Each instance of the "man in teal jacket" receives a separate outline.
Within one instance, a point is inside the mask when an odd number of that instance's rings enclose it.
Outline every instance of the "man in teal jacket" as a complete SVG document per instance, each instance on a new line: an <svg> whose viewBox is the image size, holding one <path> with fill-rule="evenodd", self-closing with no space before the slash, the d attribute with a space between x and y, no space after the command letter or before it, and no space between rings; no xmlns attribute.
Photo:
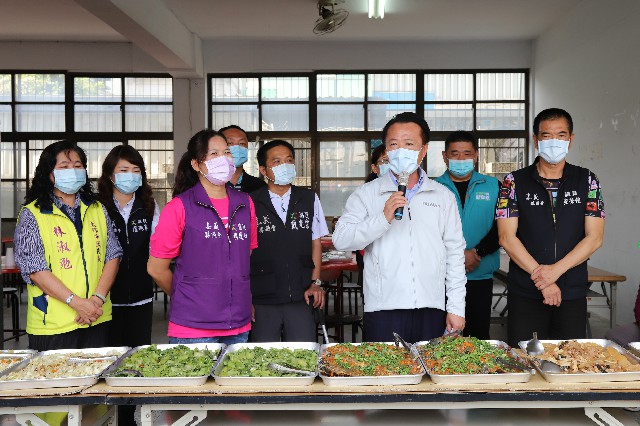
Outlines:
<svg viewBox="0 0 640 426"><path fill-rule="evenodd" d="M500 183L496 178L478 173L474 170L478 159L478 140L472 133L464 131L455 131L446 138L443 158L449 170L435 180L448 188L455 195L462 223L463 234L467 244L465 251L465 268L467 273L465 318L467 322L463 334L481 339L489 339L489 333L493 285L493 273L498 269L500 264L498 235L495 220L495 208L497 201Z"/></svg>

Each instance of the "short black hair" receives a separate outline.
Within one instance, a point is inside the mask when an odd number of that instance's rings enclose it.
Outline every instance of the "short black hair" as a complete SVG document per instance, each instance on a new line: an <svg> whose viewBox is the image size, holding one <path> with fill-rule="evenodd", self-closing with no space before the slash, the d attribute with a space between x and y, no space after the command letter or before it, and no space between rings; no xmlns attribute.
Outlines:
<svg viewBox="0 0 640 426"><path fill-rule="evenodd" d="M279 146L283 146L287 148L291 151L293 157L295 160L295 150L292 144L284 140L277 139L266 143L258 149L257 155L256 155L259 166L266 166L267 152L273 148Z"/></svg>
<svg viewBox="0 0 640 426"><path fill-rule="evenodd" d="M371 163L372 165L376 165L380 158L382 157L386 150L386 145L385 147L384 143L375 148L372 152L371 157Z"/></svg>
<svg viewBox="0 0 640 426"><path fill-rule="evenodd" d="M474 150L478 151L479 147L477 137L473 133L466 131L459 130L453 132L446 137L445 142L445 151L449 149L450 144L456 142L467 142L472 143Z"/></svg>
<svg viewBox="0 0 640 426"><path fill-rule="evenodd" d="M413 112L404 112L396 115L387 123L383 129L382 134L382 139L384 143L386 143L386 139L389 128L394 124L399 123L414 123L421 127L422 135L423 145L427 144L430 140L430 129L428 124L424 118L417 114Z"/></svg>
<svg viewBox="0 0 640 426"><path fill-rule="evenodd" d="M246 131L239 126L237 125L229 125L224 127L223 127L218 130L219 133L222 133L230 129L235 129L243 132L245 136L246 137L248 141L248 137Z"/></svg>
<svg viewBox="0 0 640 426"><path fill-rule="evenodd" d="M573 132L573 121L571 115L566 111L562 109L558 108L550 108L542 111L538 113L534 120L533 125L533 133L537 136L539 132L540 123L543 121L554 120L562 118L566 119L568 123L569 127L569 133L572 134Z"/></svg>

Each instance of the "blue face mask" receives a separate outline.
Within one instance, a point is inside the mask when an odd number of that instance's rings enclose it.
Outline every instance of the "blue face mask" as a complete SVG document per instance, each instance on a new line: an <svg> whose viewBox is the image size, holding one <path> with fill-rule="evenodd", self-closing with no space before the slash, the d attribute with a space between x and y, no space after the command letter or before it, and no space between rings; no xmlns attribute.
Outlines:
<svg viewBox="0 0 640 426"><path fill-rule="evenodd" d="M295 164L285 163L272 168L274 174L274 178L273 182L277 185L288 185L292 183L296 176Z"/></svg>
<svg viewBox="0 0 640 426"><path fill-rule="evenodd" d="M248 149L242 146L238 145L232 145L228 147L232 154L235 167L239 167L248 161Z"/></svg>
<svg viewBox="0 0 640 426"><path fill-rule="evenodd" d="M387 164L382 164L377 167L379 167L379 171L378 175L379 177L385 175L390 169L390 164L386 163Z"/></svg>
<svg viewBox="0 0 640 426"><path fill-rule="evenodd" d="M409 174L413 173L418 167L418 158L420 151L403 148L398 148L387 152L389 159L390 170L399 175L403 172L407 172Z"/></svg>
<svg viewBox="0 0 640 426"><path fill-rule="evenodd" d="M72 168L74 169L54 169L54 187L66 194L71 195L76 193L86 184L86 171L84 168L80 169Z"/></svg>
<svg viewBox="0 0 640 426"><path fill-rule="evenodd" d="M563 160L568 153L569 147L569 141L562 140L558 139L547 139L545 140L539 140L538 143L539 154L544 160L550 164L557 164Z"/></svg>
<svg viewBox="0 0 640 426"><path fill-rule="evenodd" d="M117 190L124 194L131 194L135 192L142 184L142 175L138 173L126 172L116 173L114 185Z"/></svg>
<svg viewBox="0 0 640 426"><path fill-rule="evenodd" d="M474 169L474 160L472 159L459 160L455 159L449 159L449 170L455 177L461 178L466 176L471 173Z"/></svg>

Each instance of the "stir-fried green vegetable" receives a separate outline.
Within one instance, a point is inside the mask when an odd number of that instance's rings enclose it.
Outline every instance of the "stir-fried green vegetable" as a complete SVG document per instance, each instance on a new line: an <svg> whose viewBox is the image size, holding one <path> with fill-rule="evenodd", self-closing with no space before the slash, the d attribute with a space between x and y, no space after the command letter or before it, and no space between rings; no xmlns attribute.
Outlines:
<svg viewBox="0 0 640 426"><path fill-rule="evenodd" d="M511 368L499 363L497 359L500 358L508 361L512 359L504 349L494 346L488 342L472 337L461 337L455 336L435 339L427 344L418 348L429 371L433 374L483 374L513 372L522 371Z"/></svg>
<svg viewBox="0 0 640 426"><path fill-rule="evenodd" d="M148 347L138 350L122 362L112 376L117 377L131 377L135 374L122 370L132 370L141 372L144 377L191 377L204 376L210 374L215 359L218 351L196 349L192 349L182 345L163 350L157 348L157 345L152 345Z"/></svg>
<svg viewBox="0 0 640 426"><path fill-rule="evenodd" d="M244 348L227 354L222 361L223 365L219 374L221 376L244 377L299 377L298 375L291 373L278 372L268 368L268 363L274 363L283 365L291 368L308 371L312 372L316 370L317 360L317 353L312 350L303 349L269 348L256 347L254 348Z"/></svg>

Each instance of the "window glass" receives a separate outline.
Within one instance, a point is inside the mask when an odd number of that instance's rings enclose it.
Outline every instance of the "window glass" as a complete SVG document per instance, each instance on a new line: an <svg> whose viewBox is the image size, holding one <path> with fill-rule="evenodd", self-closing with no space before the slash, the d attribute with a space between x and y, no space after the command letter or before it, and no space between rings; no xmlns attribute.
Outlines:
<svg viewBox="0 0 640 426"><path fill-rule="evenodd" d="M316 81L317 87L317 98L318 102L363 102L365 91L365 78L364 74L319 74Z"/></svg>
<svg viewBox="0 0 640 426"><path fill-rule="evenodd" d="M15 84L16 100L22 102L65 102L65 83L64 74L17 74L15 77Z"/></svg>
<svg viewBox="0 0 640 426"><path fill-rule="evenodd" d="M309 131L309 108L308 104L264 104L262 111L262 126L261 130L266 131Z"/></svg>
<svg viewBox="0 0 640 426"><path fill-rule="evenodd" d="M335 177L343 178L348 177L365 177L367 173L368 162L367 145L365 141L350 141L346 142L332 141L322 141L320 144L320 178Z"/></svg>
<svg viewBox="0 0 640 426"><path fill-rule="evenodd" d="M425 104L425 117L432 131L438 131L473 130L473 108L472 104Z"/></svg>
<svg viewBox="0 0 640 426"><path fill-rule="evenodd" d="M121 78L99 77L76 77L74 80L74 100L80 102L120 102L122 99L122 91Z"/></svg>
<svg viewBox="0 0 640 426"><path fill-rule="evenodd" d="M329 104L327 105L319 104L317 115L317 127L319 131L353 131L364 130L364 108L362 104Z"/></svg>
<svg viewBox="0 0 640 426"><path fill-rule="evenodd" d="M125 105L125 130L129 132L171 132L173 129L173 105Z"/></svg>
<svg viewBox="0 0 640 426"><path fill-rule="evenodd" d="M76 105L74 109L75 113L75 130L81 132L118 132L122 131L122 115L119 105L99 104L92 105L84 104Z"/></svg>
<svg viewBox="0 0 640 426"><path fill-rule="evenodd" d="M525 100L525 73L478 73L476 77L478 95L476 96L478 100Z"/></svg>
<svg viewBox="0 0 640 426"><path fill-rule="evenodd" d="M424 97L424 101L473 101L473 74L425 74L424 79L425 92Z"/></svg>
<svg viewBox="0 0 640 426"><path fill-rule="evenodd" d="M242 78L212 78L211 80L212 102L257 102L259 95L259 78Z"/></svg>
<svg viewBox="0 0 640 426"><path fill-rule="evenodd" d="M65 108L64 104L16 104L16 131L21 132L65 132Z"/></svg>
<svg viewBox="0 0 640 426"><path fill-rule="evenodd" d="M416 101L416 78L415 74L369 74L368 79L368 101Z"/></svg>
<svg viewBox="0 0 640 426"><path fill-rule="evenodd" d="M522 103L478 103L476 111L476 124L478 130L525 130L525 105Z"/></svg>
<svg viewBox="0 0 640 426"><path fill-rule="evenodd" d="M125 102L173 102L172 83L172 78L148 77L125 77Z"/></svg>
<svg viewBox="0 0 640 426"><path fill-rule="evenodd" d="M263 101L308 101L309 97L309 81L308 77L263 77L262 80L261 97Z"/></svg>
<svg viewBox="0 0 640 426"><path fill-rule="evenodd" d="M233 124L238 125L246 131L260 131L259 124L258 105L224 105L216 104L212 106L212 128L217 129Z"/></svg>

